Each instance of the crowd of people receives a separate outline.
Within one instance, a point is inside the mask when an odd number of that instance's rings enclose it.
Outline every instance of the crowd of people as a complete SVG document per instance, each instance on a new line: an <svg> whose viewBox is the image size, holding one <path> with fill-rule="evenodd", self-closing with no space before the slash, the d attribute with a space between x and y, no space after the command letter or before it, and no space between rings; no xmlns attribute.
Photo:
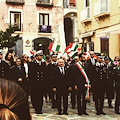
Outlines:
<svg viewBox="0 0 120 120"><path fill-rule="evenodd" d="M71 98L72 109L75 109L76 104L77 106L78 115L90 115L86 112L87 106L87 102L91 102L88 99L90 94L93 93L93 99L92 99L95 103L96 114L98 115L102 114L105 115L107 114L103 111L104 105L104 99L107 98L108 100L108 104L109 108L113 108L112 101L116 95L115 102L115 113L120 114L119 110L120 102L120 96L119 92L120 88L120 61L117 55L112 63L110 58L105 56L99 56L95 57L94 51L90 51L90 59L86 59L86 55L84 53L76 54L73 60L70 56L67 60L64 56L59 57L55 54L51 55L46 55L46 60L43 60L43 51L36 52L31 58L24 54L21 58L15 56L14 51L10 49L6 55L4 61L2 52L0 52L0 78L6 79L15 82L25 91L27 99L30 95L33 107L35 110L36 114L42 114L43 101L43 97L45 97L45 102L51 102L52 109L57 108L58 110L58 116L63 114L68 115L68 94ZM9 106L0 101L0 106ZM86 79L89 79L89 84L87 83ZM63 108L61 105L63 98ZM80 68L78 64L77 65L78 61L81 67ZM89 94L87 98L86 100L86 94ZM14 90L15 86L12 86Z"/></svg>

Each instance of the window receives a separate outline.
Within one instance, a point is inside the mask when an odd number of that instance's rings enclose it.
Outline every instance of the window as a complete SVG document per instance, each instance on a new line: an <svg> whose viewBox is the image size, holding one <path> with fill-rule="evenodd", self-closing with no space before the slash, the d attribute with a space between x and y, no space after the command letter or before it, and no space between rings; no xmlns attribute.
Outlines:
<svg viewBox="0 0 120 120"><path fill-rule="evenodd" d="M89 42L89 51L94 51L94 43L93 42Z"/></svg>
<svg viewBox="0 0 120 120"><path fill-rule="evenodd" d="M85 7L90 6L90 0L85 0Z"/></svg>
<svg viewBox="0 0 120 120"><path fill-rule="evenodd" d="M41 2L42 3L49 3L49 0L40 0ZM38 0L38 1L39 1L39 0Z"/></svg>
<svg viewBox="0 0 120 120"><path fill-rule="evenodd" d="M39 25L48 25L49 27L49 14L41 14L40 12L39 17Z"/></svg>
<svg viewBox="0 0 120 120"><path fill-rule="evenodd" d="M104 52L108 54L109 54L109 38L106 38L102 39L101 37L101 52L104 53Z"/></svg>
<svg viewBox="0 0 120 120"><path fill-rule="evenodd" d="M21 12L10 12L10 25L14 25L18 26L19 30L21 30Z"/></svg>
<svg viewBox="0 0 120 120"><path fill-rule="evenodd" d="M82 50L83 52L87 52L87 43L83 43L82 46Z"/></svg>

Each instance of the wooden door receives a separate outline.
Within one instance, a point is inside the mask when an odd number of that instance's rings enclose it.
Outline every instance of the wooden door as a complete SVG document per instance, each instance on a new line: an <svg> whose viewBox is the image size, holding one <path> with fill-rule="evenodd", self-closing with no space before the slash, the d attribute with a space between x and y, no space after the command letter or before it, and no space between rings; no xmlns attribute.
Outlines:
<svg viewBox="0 0 120 120"><path fill-rule="evenodd" d="M109 39L101 39L101 53L105 53L104 52L108 54L109 56Z"/></svg>

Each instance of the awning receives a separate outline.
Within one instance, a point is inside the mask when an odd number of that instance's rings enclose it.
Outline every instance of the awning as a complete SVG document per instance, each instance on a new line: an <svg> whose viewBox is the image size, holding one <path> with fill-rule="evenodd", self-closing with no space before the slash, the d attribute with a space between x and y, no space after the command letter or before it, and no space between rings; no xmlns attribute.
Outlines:
<svg viewBox="0 0 120 120"><path fill-rule="evenodd" d="M81 34L81 38L84 38L92 36L94 33L94 31L90 31L92 32L88 32Z"/></svg>
<svg viewBox="0 0 120 120"><path fill-rule="evenodd" d="M117 34L120 34L120 24L113 26L106 29L100 32L96 33L96 37L104 37Z"/></svg>

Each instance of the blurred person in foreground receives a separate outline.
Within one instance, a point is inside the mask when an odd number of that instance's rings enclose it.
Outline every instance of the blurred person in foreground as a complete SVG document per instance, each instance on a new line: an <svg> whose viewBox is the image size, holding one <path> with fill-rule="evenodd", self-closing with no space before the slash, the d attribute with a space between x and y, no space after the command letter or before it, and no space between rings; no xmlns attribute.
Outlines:
<svg viewBox="0 0 120 120"><path fill-rule="evenodd" d="M0 79L0 89L1 87L0 96L0 120L31 120L30 114L29 111L29 105L27 100L26 95L23 89L17 84L12 81L9 81L5 79ZM13 88L14 85L14 90Z"/></svg>

